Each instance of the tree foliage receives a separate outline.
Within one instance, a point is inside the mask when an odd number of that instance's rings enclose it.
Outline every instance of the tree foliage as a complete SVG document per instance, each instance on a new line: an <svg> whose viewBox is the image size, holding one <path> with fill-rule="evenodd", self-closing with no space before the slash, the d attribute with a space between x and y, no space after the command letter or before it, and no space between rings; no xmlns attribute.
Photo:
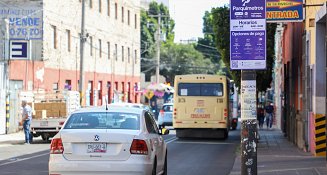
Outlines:
<svg viewBox="0 0 327 175"><path fill-rule="evenodd" d="M175 75L189 74L214 73L215 68L210 59L205 59L202 53L196 50L193 44L171 44L165 46L167 47L162 47L161 56L161 63L160 72L166 79L170 79L173 83Z"/></svg>
<svg viewBox="0 0 327 175"><path fill-rule="evenodd" d="M198 38L198 42L196 48L199 51L205 56L203 57L210 59L216 66L216 70L214 71L218 74L222 74L229 75L226 67L224 63L221 59L221 56L216 47L217 47L216 42L216 36L214 32L213 23L213 15L210 11L206 11L203 18L203 30L204 37L202 38Z"/></svg>
<svg viewBox="0 0 327 175"><path fill-rule="evenodd" d="M160 15L165 16L161 18L161 32L162 36L165 36L167 43L172 43L174 39L174 32L173 32L175 24L173 20L169 18L169 9L165 5L152 1L149 6L149 10L147 11L142 10L141 13L141 58L143 58L141 62L141 71L150 74L154 74L155 70L156 62L155 58L156 52L157 30L158 28L158 19L155 15L162 14Z"/></svg>
<svg viewBox="0 0 327 175"><path fill-rule="evenodd" d="M202 31L204 35L204 38L198 38L198 43L196 47L197 50L204 54L204 56L211 59L211 61L218 63L220 59L220 55L216 48L216 42L215 44L216 39L216 35L213 32L213 17L211 13L207 11L206 11L204 16L203 19L203 27Z"/></svg>
<svg viewBox="0 0 327 175"><path fill-rule="evenodd" d="M213 29L216 36L216 43L218 51L220 54L223 61L228 68L230 68L230 15L229 8L226 6L222 7L218 7L211 10L213 17ZM266 56L267 70L260 70L256 71L257 78L257 89L260 91L266 91L266 89L270 87L270 84L272 80L272 73L274 58L274 37L276 30L276 24L267 24L267 58ZM234 71L230 71L233 79L238 87L240 87L241 71L232 70Z"/></svg>
<svg viewBox="0 0 327 175"><path fill-rule="evenodd" d="M210 61L218 58L213 57L218 54L211 52L212 57L204 57L202 53L196 50L194 44L174 44L174 34L173 30L175 25L174 21L164 16L162 19L161 31L166 37L166 41L161 41L160 54L160 74L173 82L175 75L187 74L200 73L215 73L217 68L213 65L214 64ZM141 71L148 75L152 75L155 73L156 63L156 33L158 25L157 17L151 17L154 15L161 14L165 16L169 16L169 9L162 4L155 3L157 2L151 2L150 6L148 11L141 11L141 54L142 58L141 65ZM215 49L210 50L212 51L216 52ZM209 45L211 46L214 48L215 45Z"/></svg>

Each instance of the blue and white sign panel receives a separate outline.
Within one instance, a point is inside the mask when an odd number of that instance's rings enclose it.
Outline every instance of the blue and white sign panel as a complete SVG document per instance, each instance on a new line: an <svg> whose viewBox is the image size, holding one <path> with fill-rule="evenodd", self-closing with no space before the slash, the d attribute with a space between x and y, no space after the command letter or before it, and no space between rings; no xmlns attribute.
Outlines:
<svg viewBox="0 0 327 175"><path fill-rule="evenodd" d="M231 0L230 19L230 67L232 70L253 69L266 69L266 0Z"/></svg>
<svg viewBox="0 0 327 175"><path fill-rule="evenodd" d="M15 40L11 40L10 43L10 59L29 59L29 45L28 41L21 41Z"/></svg>
<svg viewBox="0 0 327 175"><path fill-rule="evenodd" d="M9 20L9 38L12 40L41 40L43 36L43 20L42 16L43 13L41 7L32 6L28 7L17 8L10 6L10 8L7 6L1 6L0 9L0 18Z"/></svg>

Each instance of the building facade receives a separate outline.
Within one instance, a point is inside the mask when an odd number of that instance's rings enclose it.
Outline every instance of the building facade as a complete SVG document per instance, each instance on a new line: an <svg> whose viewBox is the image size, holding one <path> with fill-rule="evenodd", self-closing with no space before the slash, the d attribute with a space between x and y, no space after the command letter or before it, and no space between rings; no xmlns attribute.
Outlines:
<svg viewBox="0 0 327 175"><path fill-rule="evenodd" d="M139 8L135 1L129 0L124 1L104 0L86 0L85 17L85 28L87 32L87 37L84 50L84 69L86 94L90 94L91 98L96 96L93 92L98 91L98 101L91 100L85 104L96 105L101 105L102 96L108 93L107 88L109 87L111 95L114 89L122 93L128 92L128 100L132 101L136 101L134 91L138 85L140 78L140 43ZM71 1L67 1L63 0L59 1L43 0L43 39L41 44L42 52L30 53L35 55L36 60L22 61L10 61L10 80L23 80L23 89L28 90L33 90L42 89L46 91L59 90L64 89L67 84L71 86L71 90L78 90L80 55L80 38L79 34L81 31L81 0Z"/></svg>
<svg viewBox="0 0 327 175"><path fill-rule="evenodd" d="M325 124L321 124L326 122L326 70L325 43L325 21L321 19L323 19L323 13L319 12L320 8L326 10L325 5L322 5L327 1L319 0L313 0L306 3L305 14L305 31L303 35L303 39L305 42L305 49L303 49L303 57L305 60L304 67L305 77L305 85L304 87L306 91L304 100L305 104L305 113L307 120L307 124L305 129L306 135L306 140L308 144L308 150L315 155L322 156L326 155L326 132ZM322 16L319 16L319 13L321 13Z"/></svg>
<svg viewBox="0 0 327 175"><path fill-rule="evenodd" d="M84 90L82 99L85 106L95 106L104 104L106 101L111 102L115 100L134 102L140 102L140 94L137 93L140 86L140 1L130 0L85 0L85 19L86 41L84 47ZM80 42L82 7L82 0L36 0L32 1L24 0L7 0L6 9L24 9L24 7L33 7L30 14L25 15L21 12L20 20L38 13L43 32L42 38L34 39L30 36L26 37L23 41L27 41L28 47L28 59L14 59L10 54L8 63L9 87L10 91L22 90L27 91L32 91L41 90L47 92L66 90L79 90L80 65ZM2 17L7 17L9 19L9 33L12 26L15 22L8 10L6 14L2 13ZM6 50L2 50L0 55L5 55ZM10 44L16 40L9 38Z"/></svg>
<svg viewBox="0 0 327 175"><path fill-rule="evenodd" d="M275 95L275 100L277 108L277 113L281 119L281 127L288 139L294 143L300 148L313 154L319 156L326 156L326 81L326 67L326 5L325 1L319 0L306 1L304 8L305 12L304 21L295 23L283 23L277 30L277 34L279 38L276 43L275 82L275 90L280 93Z"/></svg>

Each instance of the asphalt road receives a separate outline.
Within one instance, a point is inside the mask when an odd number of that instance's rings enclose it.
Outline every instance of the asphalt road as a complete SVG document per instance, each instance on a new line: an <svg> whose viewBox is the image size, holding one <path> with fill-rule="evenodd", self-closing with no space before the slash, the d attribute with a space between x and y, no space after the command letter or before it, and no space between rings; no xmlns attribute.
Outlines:
<svg viewBox="0 0 327 175"><path fill-rule="evenodd" d="M235 152L240 142L240 130L231 131L228 139L224 140L215 140L193 139L177 139L172 131L170 135L164 137L168 145L168 175L181 175L185 174L190 175L228 175L232 168L235 158ZM0 161L0 175L48 175L48 168L49 150L44 151L38 152ZM40 144L48 147L49 143L46 144L42 143L36 143L31 145L30 145L28 149L32 149Z"/></svg>

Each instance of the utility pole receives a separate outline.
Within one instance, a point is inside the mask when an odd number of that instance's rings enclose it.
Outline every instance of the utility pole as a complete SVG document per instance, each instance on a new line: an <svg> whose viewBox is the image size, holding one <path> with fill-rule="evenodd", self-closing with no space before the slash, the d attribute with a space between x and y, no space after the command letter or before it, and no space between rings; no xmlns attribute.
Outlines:
<svg viewBox="0 0 327 175"><path fill-rule="evenodd" d="M5 89L6 103L6 134L8 134L10 125L9 106L9 97L10 99L9 88L8 64L9 58L9 21L8 19L4 19L0 22L2 22L2 27L3 25L2 32L1 30L4 39L3 40L4 44L3 42L3 77L0 77L0 79L2 87L0 87L0 89L4 88Z"/></svg>
<svg viewBox="0 0 327 175"><path fill-rule="evenodd" d="M149 15L149 17L157 17L158 19L158 24L157 28L158 26L157 33L157 52L156 69L156 83L159 84L160 70L159 65L160 67L160 53L161 37L161 18L165 17L169 17L170 16L159 14L157 15Z"/></svg>
<svg viewBox="0 0 327 175"><path fill-rule="evenodd" d="M82 12L81 27L80 44L80 77L79 82L80 100L80 105L83 106L84 92L84 58L84 45L86 41L85 32L85 0L82 0Z"/></svg>
<svg viewBox="0 0 327 175"><path fill-rule="evenodd" d="M156 83L159 84L160 71L159 67L160 63L160 52L161 36L161 14L159 14L158 19L158 23L157 38L157 57L156 72Z"/></svg>
<svg viewBox="0 0 327 175"><path fill-rule="evenodd" d="M325 55L327 61L327 51L326 53L327 49L327 13L325 16ZM327 2L324 4L326 9L327 11ZM325 109L327 109L326 106L327 108L327 101L324 103L326 103L325 105ZM326 121L325 128L327 131L327 123ZM326 117L327 115L325 114L325 121L327 119ZM325 159L327 160L327 153ZM327 76L326 79L327 81ZM327 112L325 112L326 114ZM325 151L327 151L326 149Z"/></svg>
<svg viewBox="0 0 327 175"><path fill-rule="evenodd" d="M9 49L10 51L9 44L9 19L4 19L5 28L4 43L5 41L4 46L4 53L5 51L4 57L5 55L4 60L4 71L5 83L4 81L6 92L6 96L9 96L9 81L8 70L9 54Z"/></svg>

